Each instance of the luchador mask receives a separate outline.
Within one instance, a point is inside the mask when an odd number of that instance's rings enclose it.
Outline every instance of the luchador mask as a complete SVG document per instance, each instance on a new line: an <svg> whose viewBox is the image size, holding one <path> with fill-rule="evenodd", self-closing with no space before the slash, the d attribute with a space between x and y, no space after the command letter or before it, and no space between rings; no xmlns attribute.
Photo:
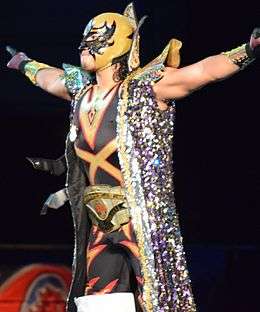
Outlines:
<svg viewBox="0 0 260 312"><path fill-rule="evenodd" d="M94 57L96 64L96 70L103 69L111 65L114 59L123 55L130 51L132 45L135 28L127 16L115 13L104 13L97 16L90 21L86 27L83 34L83 39L80 45L79 50L81 51L88 48L89 53Z"/></svg>

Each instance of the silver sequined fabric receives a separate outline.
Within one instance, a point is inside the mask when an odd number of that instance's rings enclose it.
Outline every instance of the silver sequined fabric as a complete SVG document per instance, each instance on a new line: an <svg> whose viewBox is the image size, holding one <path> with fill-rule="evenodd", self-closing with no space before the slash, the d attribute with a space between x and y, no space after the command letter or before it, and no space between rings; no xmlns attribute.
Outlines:
<svg viewBox="0 0 260 312"><path fill-rule="evenodd" d="M153 93L152 84L161 78L163 66L157 65L141 74L131 77L124 82L122 96L119 103L117 123L118 127L117 132L120 163L127 192L127 199L137 239L141 257L141 264L144 281L143 294L145 312L192 312L196 311L182 243L182 238L174 198L173 171L173 157L172 153L174 118L175 110L174 103L165 111L159 110Z"/></svg>

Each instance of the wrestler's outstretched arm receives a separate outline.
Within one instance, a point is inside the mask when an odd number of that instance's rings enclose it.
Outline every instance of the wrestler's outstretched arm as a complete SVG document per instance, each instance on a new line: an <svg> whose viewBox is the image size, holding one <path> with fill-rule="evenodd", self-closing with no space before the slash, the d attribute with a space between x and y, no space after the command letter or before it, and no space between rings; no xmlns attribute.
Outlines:
<svg viewBox="0 0 260 312"><path fill-rule="evenodd" d="M54 95L62 98L67 100L71 100L71 97L65 85L64 74L64 70L57 68L41 63L35 61L29 58L26 54L22 52L18 52L14 49L10 47L7 47L7 50L12 56L11 60L8 62L7 67L14 69L19 70L25 74L31 81L33 83L48 92Z"/></svg>
<svg viewBox="0 0 260 312"><path fill-rule="evenodd" d="M196 90L212 82L215 82L227 78L242 69L248 64L256 58L260 56L260 28L255 28L251 36L250 42L240 47L229 52L224 53L206 58L192 65L177 69L166 67L164 75L160 81L153 86L157 99L176 99L184 97Z"/></svg>

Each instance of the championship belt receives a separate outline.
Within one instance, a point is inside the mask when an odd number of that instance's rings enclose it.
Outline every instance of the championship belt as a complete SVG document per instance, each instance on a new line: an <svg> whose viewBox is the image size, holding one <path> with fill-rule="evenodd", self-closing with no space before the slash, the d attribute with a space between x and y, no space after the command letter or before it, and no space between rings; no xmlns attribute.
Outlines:
<svg viewBox="0 0 260 312"><path fill-rule="evenodd" d="M98 226L100 230L107 233L112 232L120 228L120 226L124 224L129 222L130 218L129 210L128 209L125 198L125 191L122 187L118 186L113 187L113 186L102 184L98 185L88 186L84 193L84 204L87 208L89 213L90 218L93 224Z"/></svg>

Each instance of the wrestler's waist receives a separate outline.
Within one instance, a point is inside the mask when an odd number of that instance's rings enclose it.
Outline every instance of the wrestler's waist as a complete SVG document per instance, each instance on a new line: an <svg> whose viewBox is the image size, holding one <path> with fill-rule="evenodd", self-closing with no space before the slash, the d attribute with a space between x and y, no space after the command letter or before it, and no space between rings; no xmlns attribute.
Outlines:
<svg viewBox="0 0 260 312"><path fill-rule="evenodd" d="M111 232L119 229L122 224L129 222L130 218L128 207L126 203L125 193L125 189L120 186L112 186L104 184L98 184L100 185L88 186L84 193L84 203L88 210L90 218L93 224L97 225L100 229L106 232Z"/></svg>

